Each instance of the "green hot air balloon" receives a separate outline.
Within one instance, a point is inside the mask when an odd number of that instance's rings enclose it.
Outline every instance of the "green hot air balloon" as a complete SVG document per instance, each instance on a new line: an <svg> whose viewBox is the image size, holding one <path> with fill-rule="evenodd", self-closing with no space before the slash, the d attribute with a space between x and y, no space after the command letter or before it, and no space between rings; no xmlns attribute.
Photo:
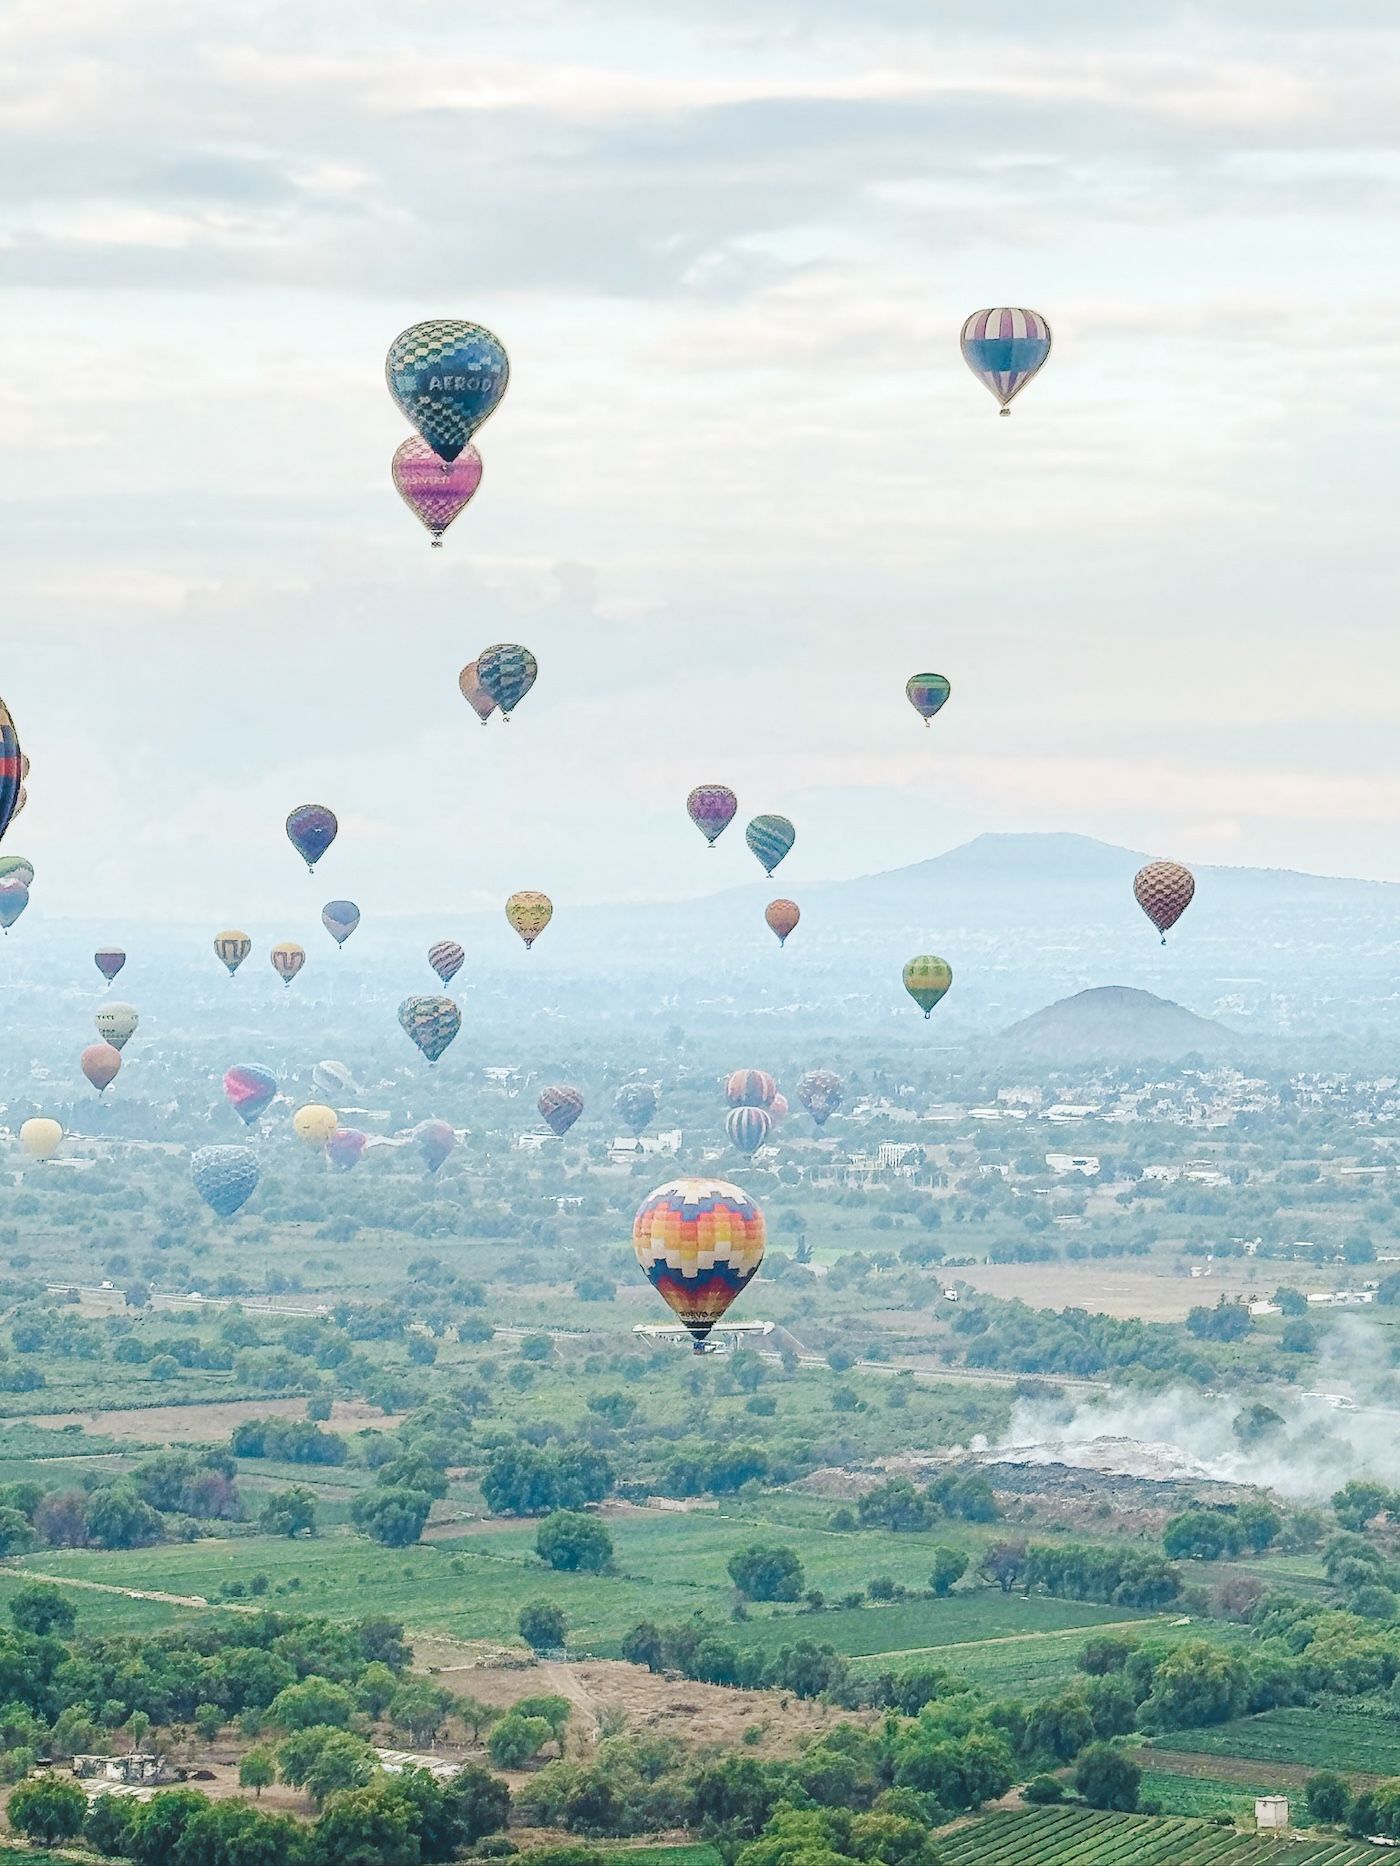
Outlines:
<svg viewBox="0 0 1400 1866"><path fill-rule="evenodd" d="M928 672L912 675L906 684L906 694L909 701L922 718L926 726L949 698L951 690L950 682L940 674Z"/></svg>
<svg viewBox="0 0 1400 1866"><path fill-rule="evenodd" d="M903 969L903 982L906 990L923 1011L926 1019L948 991L952 982L952 972L946 961L934 955L920 955L910 960Z"/></svg>
<svg viewBox="0 0 1400 1866"><path fill-rule="evenodd" d="M408 997L399 1008L398 1019L405 1032L420 1050L430 1064L436 1062L459 1032L461 1025L461 1013L454 1001L447 997L433 994Z"/></svg>
<svg viewBox="0 0 1400 1866"><path fill-rule="evenodd" d="M755 817L747 826L746 839L749 847L770 876L794 845L796 832L792 823L784 816L768 814Z"/></svg>

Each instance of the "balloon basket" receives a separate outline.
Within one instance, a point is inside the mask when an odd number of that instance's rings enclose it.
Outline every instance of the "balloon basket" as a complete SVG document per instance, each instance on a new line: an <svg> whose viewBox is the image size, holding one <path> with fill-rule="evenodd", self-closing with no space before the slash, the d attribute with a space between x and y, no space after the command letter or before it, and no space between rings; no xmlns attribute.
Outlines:
<svg viewBox="0 0 1400 1866"><path fill-rule="evenodd" d="M706 1337L699 1339L683 1324L636 1323L632 1333L658 1346L685 1347L698 1354L732 1354L741 1346L745 1337L765 1338L774 1332L775 1325L770 1321L720 1322L715 1324Z"/></svg>

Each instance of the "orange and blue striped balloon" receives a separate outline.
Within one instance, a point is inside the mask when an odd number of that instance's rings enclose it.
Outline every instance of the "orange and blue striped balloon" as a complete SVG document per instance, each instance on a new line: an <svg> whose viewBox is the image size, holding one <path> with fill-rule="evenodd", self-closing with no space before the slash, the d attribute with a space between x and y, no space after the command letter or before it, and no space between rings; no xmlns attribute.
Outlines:
<svg viewBox="0 0 1400 1866"><path fill-rule="evenodd" d="M691 1335L697 1352L703 1352L706 1338L734 1300L756 1274L765 1250L765 1224L760 1208L739 1187L718 1179L684 1178L667 1183L651 1193L637 1210L633 1227L633 1247L641 1269Z"/></svg>

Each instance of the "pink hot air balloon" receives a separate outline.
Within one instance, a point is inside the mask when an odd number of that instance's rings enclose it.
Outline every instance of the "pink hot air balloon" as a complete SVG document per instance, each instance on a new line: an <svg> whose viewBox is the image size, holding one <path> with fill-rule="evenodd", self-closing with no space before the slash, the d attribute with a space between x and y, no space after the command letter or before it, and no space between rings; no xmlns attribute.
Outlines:
<svg viewBox="0 0 1400 1866"><path fill-rule="evenodd" d="M433 548L440 548L443 534L470 501L482 481L482 457L469 442L451 463L443 460L416 434L403 440L392 459L392 476L396 490L430 533Z"/></svg>
<svg viewBox="0 0 1400 1866"><path fill-rule="evenodd" d="M224 1091L234 1110L247 1125L253 1124L272 1102L277 1094L277 1080L270 1071L254 1065L235 1065L226 1072L223 1081Z"/></svg>
<svg viewBox="0 0 1400 1866"><path fill-rule="evenodd" d="M420 1123L414 1130L414 1136L430 1173L435 1173L455 1149L457 1142L455 1131L449 1123L432 1117Z"/></svg>
<svg viewBox="0 0 1400 1866"><path fill-rule="evenodd" d="M80 1056L80 1068L89 1082L101 1095L117 1075L121 1067L121 1056L119 1051L109 1043L100 1042L87 1047Z"/></svg>
<svg viewBox="0 0 1400 1866"><path fill-rule="evenodd" d="M332 1164L343 1170L349 1170L358 1162L366 1147L368 1136L363 1132L353 1128L337 1128L325 1142L325 1151Z"/></svg>
<svg viewBox="0 0 1400 1866"><path fill-rule="evenodd" d="M736 794L725 785L704 784L693 788L687 799L687 810L692 820L705 836L710 848L732 820L738 808Z"/></svg>
<svg viewBox="0 0 1400 1866"><path fill-rule="evenodd" d="M767 1107L774 1124L789 1114L789 1105L786 1098L781 1092L777 1092Z"/></svg>

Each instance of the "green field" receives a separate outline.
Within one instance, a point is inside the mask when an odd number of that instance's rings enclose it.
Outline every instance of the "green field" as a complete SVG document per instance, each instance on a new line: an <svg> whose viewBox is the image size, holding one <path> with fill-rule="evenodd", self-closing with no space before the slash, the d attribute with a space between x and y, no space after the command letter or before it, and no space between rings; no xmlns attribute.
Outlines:
<svg viewBox="0 0 1400 1866"><path fill-rule="evenodd" d="M1238 1833L1196 1820L1106 1813L1074 1808L996 1812L939 1837L938 1848L942 1866L1265 1866L1282 1855L1290 1866L1348 1866L1375 1858L1375 1850L1363 1842L1330 1839L1311 1841Z"/></svg>
<svg viewBox="0 0 1400 1866"><path fill-rule="evenodd" d="M1296 1787L1275 1782L1246 1783L1217 1777L1187 1775L1144 1767L1140 1788L1140 1800L1158 1804L1164 1815L1199 1817L1227 1814L1247 1825L1252 1825L1255 1798L1262 1795L1287 1794L1301 1806ZM1140 1761L1147 1761L1148 1752L1143 1752Z"/></svg>
<svg viewBox="0 0 1400 1866"><path fill-rule="evenodd" d="M1236 1757L1276 1763L1391 1776L1400 1775L1400 1722L1367 1713L1288 1707L1204 1729L1173 1732L1156 1739L1156 1747L1187 1753Z"/></svg>

